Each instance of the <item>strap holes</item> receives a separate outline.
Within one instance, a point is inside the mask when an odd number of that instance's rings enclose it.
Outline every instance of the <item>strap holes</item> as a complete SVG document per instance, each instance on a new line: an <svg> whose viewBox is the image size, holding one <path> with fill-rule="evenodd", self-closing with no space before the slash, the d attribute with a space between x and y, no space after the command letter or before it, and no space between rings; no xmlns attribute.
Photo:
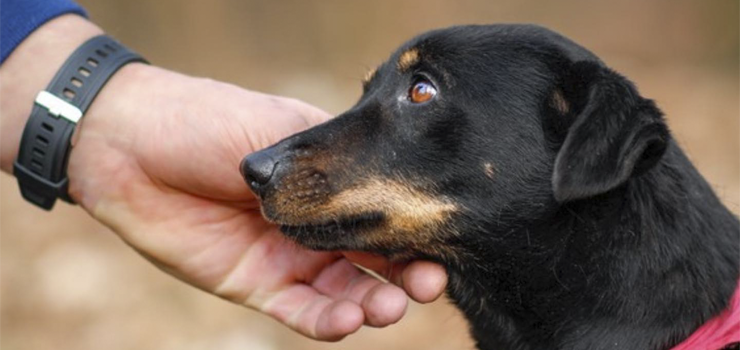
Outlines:
<svg viewBox="0 0 740 350"><path fill-rule="evenodd" d="M86 69L87 68L80 67L78 70L79 73L84 77L89 77L91 73L90 70Z"/></svg>
<svg viewBox="0 0 740 350"><path fill-rule="evenodd" d="M73 90L66 88L63 91L64 96L68 99L71 100L76 96L76 94Z"/></svg>
<svg viewBox="0 0 740 350"><path fill-rule="evenodd" d="M49 142L48 139L43 136L39 135L37 135L36 139L39 144L44 147L48 146Z"/></svg>
<svg viewBox="0 0 740 350"><path fill-rule="evenodd" d="M97 67L99 63L98 61L92 58L88 58L86 63L92 67Z"/></svg>
<svg viewBox="0 0 740 350"><path fill-rule="evenodd" d="M71 77L71 83L76 87L82 87L83 83L82 81L78 79L73 77L72 79Z"/></svg>
<svg viewBox="0 0 740 350"><path fill-rule="evenodd" d="M42 158L45 156L45 152L39 148L35 147L32 151L34 156L39 157L37 158Z"/></svg>
<svg viewBox="0 0 740 350"><path fill-rule="evenodd" d="M36 168L35 170L39 171L43 170L43 164L39 161L35 159L34 158L31 162L31 165Z"/></svg>
<svg viewBox="0 0 740 350"><path fill-rule="evenodd" d="M98 49L95 51L100 57L105 58L108 56L108 53L107 53L100 49Z"/></svg>
<svg viewBox="0 0 740 350"><path fill-rule="evenodd" d="M53 126L45 122L42 122L42 127L46 130L50 132L53 132L54 129Z"/></svg>
<svg viewBox="0 0 740 350"><path fill-rule="evenodd" d="M109 44L105 44L104 46L108 51L112 52L116 52L118 50L115 47Z"/></svg>

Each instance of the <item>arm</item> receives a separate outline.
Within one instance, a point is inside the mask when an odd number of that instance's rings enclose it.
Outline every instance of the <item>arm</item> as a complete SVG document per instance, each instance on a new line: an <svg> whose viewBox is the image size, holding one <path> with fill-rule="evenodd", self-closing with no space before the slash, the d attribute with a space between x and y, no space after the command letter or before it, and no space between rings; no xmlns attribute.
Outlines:
<svg viewBox="0 0 740 350"><path fill-rule="evenodd" d="M32 109L34 99L37 93L45 88L60 67L76 48L88 39L103 33L101 29L79 16L75 15L64 15L44 24L41 30L36 30L13 51L12 55L6 58L0 68L0 89L3 97L0 102L2 138L0 140L0 166L6 173L12 173L12 165L17 154L23 129Z"/></svg>
<svg viewBox="0 0 740 350"><path fill-rule="evenodd" d="M95 218L111 228L127 243L163 270L202 290L268 314L305 335L324 340L337 340L357 330L361 325L386 326L399 320L405 311L406 295L402 289L376 280L354 268L343 254L312 252L295 246L261 218L256 200L248 190L236 168L244 155L327 118L324 112L298 101L256 93L211 80L190 77L147 65L131 64L122 68L105 86L78 127L68 169L71 196ZM0 68L1 147L0 166L9 173L17 151L21 132L37 92L45 87L58 68L74 49L87 39L103 31L81 17L69 15L54 19L37 30L16 49ZM353 256L403 287L412 298L425 303L434 299L444 290L446 275L440 266L424 262L414 262L409 265L391 264L383 259Z"/></svg>

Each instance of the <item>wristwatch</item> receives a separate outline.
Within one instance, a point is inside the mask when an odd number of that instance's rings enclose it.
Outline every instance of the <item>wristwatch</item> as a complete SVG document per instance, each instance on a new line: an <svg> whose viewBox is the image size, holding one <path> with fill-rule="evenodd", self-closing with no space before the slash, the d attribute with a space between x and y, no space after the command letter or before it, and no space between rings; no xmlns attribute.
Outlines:
<svg viewBox="0 0 740 350"><path fill-rule="evenodd" d="M18 181L22 197L43 209L50 210L58 198L74 204L68 193L67 163L71 147L71 139L77 124L83 116L101 89L117 70L128 63L135 62L148 63L143 58L105 34L90 39L77 48L62 66L46 89L38 93L30 116L24 128L17 158L14 163L13 172Z"/></svg>

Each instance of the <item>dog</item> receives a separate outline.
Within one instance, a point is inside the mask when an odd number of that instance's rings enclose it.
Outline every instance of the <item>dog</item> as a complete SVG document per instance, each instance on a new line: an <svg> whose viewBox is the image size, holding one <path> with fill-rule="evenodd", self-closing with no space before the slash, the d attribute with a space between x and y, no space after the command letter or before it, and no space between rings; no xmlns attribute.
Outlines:
<svg viewBox="0 0 740 350"><path fill-rule="evenodd" d="M448 295L469 321L478 349L577 349L670 349L728 308L740 276L740 227L737 217L726 209L671 136L663 116L653 101L642 97L631 82L608 67L591 52L559 34L535 25L470 25L430 31L407 42L364 80L362 97L349 111L244 158L240 168L249 186L260 197L263 216L300 244L316 250L355 250L381 254L392 259L426 259L444 264L449 274Z"/></svg>

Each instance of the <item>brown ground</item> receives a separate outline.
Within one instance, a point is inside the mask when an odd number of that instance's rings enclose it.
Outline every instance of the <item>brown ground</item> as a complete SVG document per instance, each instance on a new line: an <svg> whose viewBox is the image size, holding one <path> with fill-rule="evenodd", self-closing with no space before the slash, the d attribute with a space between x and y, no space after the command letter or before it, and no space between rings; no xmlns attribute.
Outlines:
<svg viewBox="0 0 740 350"><path fill-rule="evenodd" d="M423 30L460 23L524 22L540 23L563 33L599 54L607 63L636 82L643 94L656 100L666 114L675 136L732 211L739 212L740 194L738 51L738 1L628 1L612 2L578 1L391 1L367 2L331 1L272 1L82 0L97 23L159 65L191 74L229 81L248 88L301 98L334 113L343 111L360 96L360 82L366 70L382 61L400 43ZM444 300L429 306L412 305L406 318L399 324L384 330L366 329L338 344L319 343L298 336L267 317L229 304L189 287L160 272L76 207L61 204L50 214L22 202L12 178L6 175L0 176L2 294L1 349L107 349L246 349L250 350L311 349L472 349L462 318Z"/></svg>

